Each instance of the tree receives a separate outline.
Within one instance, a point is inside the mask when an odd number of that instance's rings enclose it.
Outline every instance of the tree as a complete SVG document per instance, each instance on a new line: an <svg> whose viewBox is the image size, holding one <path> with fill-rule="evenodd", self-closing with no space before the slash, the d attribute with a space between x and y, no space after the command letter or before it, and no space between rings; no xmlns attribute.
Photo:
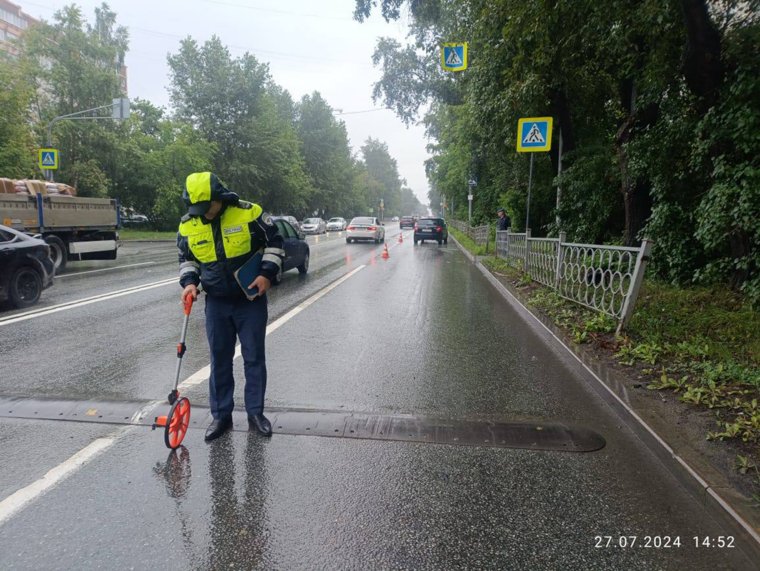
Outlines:
<svg viewBox="0 0 760 571"><path fill-rule="evenodd" d="M30 123L31 118L29 112L34 92L22 65L0 57L0 84L4 86L0 93L0 176L8 178L23 178L31 176L34 171L36 148Z"/></svg>
<svg viewBox="0 0 760 571"><path fill-rule="evenodd" d="M304 163L291 112L292 101L287 93L272 83L267 66L248 53L239 58L233 58L217 36L200 46L191 38L183 39L178 54L168 56L171 79L171 96L179 120L187 122L199 131L204 138L214 144L213 168L231 188L245 198L258 201L273 211L305 211L312 189L304 169Z"/></svg>
<svg viewBox="0 0 760 571"><path fill-rule="evenodd" d="M318 211L325 216L345 214L352 203L352 193L353 165L347 132L344 123L336 121L331 108L317 91L311 95L304 96L297 107L296 129L301 142L306 171L314 191L309 200L310 211Z"/></svg>
<svg viewBox="0 0 760 571"><path fill-rule="evenodd" d="M513 151L519 116L552 115L564 145L562 177L556 178L558 137L549 156L537 156L531 219L534 232L556 231L555 215L573 240L616 240L632 245L646 235L656 242L650 266L660 277L677 282L724 279L760 304L760 241L757 234L757 160L760 142L751 136L760 115L756 89L760 1L659 0L594 2L590 0L552 0L540 3L511 0L471 0L464 2L385 0L357 0L355 16L360 22L378 6L386 19L397 19L405 8L411 19L408 45L380 39L374 60L384 68L374 94L406 121L416 121L422 109L433 152L427 171L434 191L463 205L463 179L467 170L478 179L475 218L487 218L498 204L506 206L514 222L524 208L525 160ZM441 42L466 39L470 45L469 71L443 78L434 63ZM556 212L551 184L562 184L563 201Z"/></svg>
<svg viewBox="0 0 760 571"><path fill-rule="evenodd" d="M379 185L372 185L371 189L376 193L369 196L373 209L378 212L382 200L386 212L397 212L400 208L400 195L402 182L399 175L396 161L389 154L387 144L370 137L361 148L363 162L368 174Z"/></svg>
<svg viewBox="0 0 760 571"><path fill-rule="evenodd" d="M55 13L52 24L42 23L29 29L23 37L20 61L28 68L34 89L34 115L40 119L37 128L39 140L45 137L45 126L55 117L111 104L112 99L121 95L119 74L128 44L127 29L116 25L116 14L103 3L95 12L95 25L87 24L80 9L74 5L67 6ZM56 124L51 143L60 149L61 164L56 177L77 187L80 195L105 196L110 190L110 179L100 168L104 155L113 151L109 147L115 127L112 121L63 121ZM104 112L110 116L110 109Z"/></svg>

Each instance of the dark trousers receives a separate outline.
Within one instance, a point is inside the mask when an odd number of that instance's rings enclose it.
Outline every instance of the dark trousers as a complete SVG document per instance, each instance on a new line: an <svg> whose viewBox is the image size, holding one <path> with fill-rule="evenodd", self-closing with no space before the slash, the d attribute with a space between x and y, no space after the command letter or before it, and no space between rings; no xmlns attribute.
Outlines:
<svg viewBox="0 0 760 571"><path fill-rule="evenodd" d="M236 337L240 339L246 383L244 393L247 415L261 414L263 411L267 377L265 357L265 339L268 314L266 297L250 301L244 298L231 300L206 296L205 314L206 318L206 328L211 356L209 386L210 408L213 419L220 419L231 416L234 406L233 396L234 392L233 363L236 341Z"/></svg>

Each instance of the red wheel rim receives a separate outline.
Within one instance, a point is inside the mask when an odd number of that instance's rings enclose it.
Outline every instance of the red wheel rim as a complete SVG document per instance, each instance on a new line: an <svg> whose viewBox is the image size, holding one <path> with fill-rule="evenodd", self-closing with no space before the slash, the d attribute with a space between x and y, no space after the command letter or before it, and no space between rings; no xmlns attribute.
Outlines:
<svg viewBox="0 0 760 571"><path fill-rule="evenodd" d="M184 397L180 397L172 406L167 417L167 423L165 429L165 443L168 448L173 449L178 448L181 444L189 427L191 406L189 400Z"/></svg>

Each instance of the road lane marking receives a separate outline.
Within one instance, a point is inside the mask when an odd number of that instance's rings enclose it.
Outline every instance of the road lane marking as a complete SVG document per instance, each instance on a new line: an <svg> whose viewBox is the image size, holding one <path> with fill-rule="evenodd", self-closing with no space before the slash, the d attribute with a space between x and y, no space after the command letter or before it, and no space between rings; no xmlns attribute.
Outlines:
<svg viewBox="0 0 760 571"><path fill-rule="evenodd" d="M0 526L30 503L110 447L133 426L129 426L108 437L98 438L87 446L31 484L15 492L0 502ZM267 326L266 335L270 334L308 307L366 267L366 265L360 265L318 292ZM201 383L208 378L211 366L206 366L186 379L179 387L184 389ZM131 417L130 422L134 424L139 423L152 409L164 401L151 401L140 409ZM108 295L108 299L121 295L126 295L133 290ZM158 282L142 289L166 285L162 282ZM235 359L242 354L238 344L235 354ZM103 300L98 298L80 304L92 303ZM32 319L37 314L26 316ZM67 307L61 307L56 310L63 310ZM172 278L171 282L176 282L176 278Z"/></svg>
<svg viewBox="0 0 760 571"><path fill-rule="evenodd" d="M266 331L267 336L275 331L280 327L314 303L322 297L349 279L367 266L363 264L341 277L310 297L300 304L267 326ZM210 363L191 375L180 384L178 388L185 389L199 384L207 380L210 374ZM233 360L241 357L241 346L237 344Z"/></svg>
<svg viewBox="0 0 760 571"><path fill-rule="evenodd" d="M114 444L118 437L127 430L122 428L119 432L109 437L98 438L66 460L62 463L48 471L45 475L26 487L18 490L0 502L0 526L31 502L59 483Z"/></svg>
<svg viewBox="0 0 760 571"><path fill-rule="evenodd" d="M149 262L138 263L119 266L111 267L79 272L57 275L55 279L60 279L64 278L107 271L140 266L157 264L159 262L151 261Z"/></svg>
<svg viewBox="0 0 760 571"><path fill-rule="evenodd" d="M171 284L177 284L179 280L176 277L129 288L61 304L46 308L17 315L0 320L0 327L66 310L80 307L95 303L149 290Z"/></svg>

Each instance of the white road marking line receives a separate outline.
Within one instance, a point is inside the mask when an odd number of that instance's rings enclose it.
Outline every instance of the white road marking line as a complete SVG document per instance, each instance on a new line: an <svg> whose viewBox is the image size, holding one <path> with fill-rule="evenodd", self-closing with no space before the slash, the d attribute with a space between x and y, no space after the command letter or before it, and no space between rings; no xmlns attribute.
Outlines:
<svg viewBox="0 0 760 571"><path fill-rule="evenodd" d="M60 279L68 277L78 276L88 274L121 269L126 268L142 266L147 265L152 265L158 263L154 261L138 263L119 266L111 267L79 272L57 275L55 279Z"/></svg>
<svg viewBox="0 0 760 571"><path fill-rule="evenodd" d="M156 400L148 403L135 412L130 419L130 424L139 424L145 416L147 416L155 407L159 405L168 402L166 401Z"/></svg>
<svg viewBox="0 0 760 571"><path fill-rule="evenodd" d="M267 326L266 331L266 335L271 334L280 327L328 293L349 279L361 270L367 265L361 265L343 276L313 295L309 298ZM194 373L179 384L178 388L185 389L199 384L207 380L210 374L210 365L208 365ZM238 343L233 359L238 359L241 355L241 348Z"/></svg>
<svg viewBox="0 0 760 571"><path fill-rule="evenodd" d="M0 327L66 310L80 307L91 304L116 298L134 293L145 291L170 284L178 284L178 278L171 278L116 291L99 295L38 310L32 311L0 320Z"/></svg>
<svg viewBox="0 0 760 571"><path fill-rule="evenodd" d="M62 463L48 471L44 476L31 484L15 492L0 502L0 526L28 504L66 478L115 443L118 437L126 429L121 429L118 433L112 436L97 439Z"/></svg>
<svg viewBox="0 0 760 571"><path fill-rule="evenodd" d="M123 428L112 436L97 439L62 463L48 471L44 476L31 484L15 492L0 502L0 526L34 500L75 472L91 460L112 446L132 426ZM361 265L324 288L275 321L267 327L266 334L268 335L367 266ZM208 378L210 365L192 375L178 386L184 388L198 384ZM157 405L163 401L154 401L147 404L133 415L130 422L137 423ZM240 357L240 347L238 346L235 353L235 358ZM159 287L160 282L150 287ZM100 301L96 299L91 302Z"/></svg>

